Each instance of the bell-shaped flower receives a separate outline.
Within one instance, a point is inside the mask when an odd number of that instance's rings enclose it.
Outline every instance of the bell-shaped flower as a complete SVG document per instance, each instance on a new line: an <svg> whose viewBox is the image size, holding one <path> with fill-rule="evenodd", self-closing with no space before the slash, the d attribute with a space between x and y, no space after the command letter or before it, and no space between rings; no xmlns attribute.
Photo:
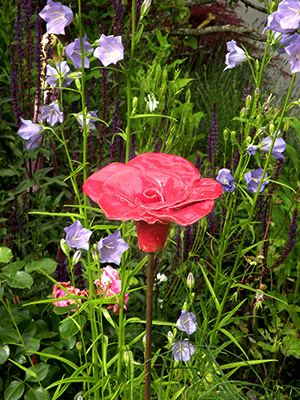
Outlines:
<svg viewBox="0 0 300 400"><path fill-rule="evenodd" d="M268 30L272 30L281 33L286 33L295 32L300 26L300 2L297 0L285 0L279 3L277 11L269 15L268 20L268 26L264 29L263 33Z"/></svg>
<svg viewBox="0 0 300 400"><path fill-rule="evenodd" d="M47 120L51 126L53 126L58 122L62 123L63 121L63 113L60 109L59 103L55 102L49 105L45 105L42 107L40 119L43 120Z"/></svg>
<svg viewBox="0 0 300 400"><path fill-rule="evenodd" d="M94 52L94 56L100 60L105 67L111 64L115 64L124 58L124 47L122 44L122 36L106 36L102 34L99 40L99 47L96 48Z"/></svg>
<svg viewBox="0 0 300 400"><path fill-rule="evenodd" d="M173 343L172 347L173 357L174 355L174 360L179 361L183 361L187 362L189 361L191 357L196 351L195 347L187 340L189 339L185 339L182 341L180 341Z"/></svg>
<svg viewBox="0 0 300 400"><path fill-rule="evenodd" d="M64 28L71 23L73 18L73 14L72 10L68 7L63 5L59 2L54 2L51 0L47 0L47 4L39 14L42 19L47 22L46 29L48 34L60 34L65 35L65 31Z"/></svg>
<svg viewBox="0 0 300 400"><path fill-rule="evenodd" d="M228 169L224 168L220 170L219 171L215 181L219 182L222 186L223 190L228 193L234 192L236 185L235 181L231 174L231 171Z"/></svg>
<svg viewBox="0 0 300 400"><path fill-rule="evenodd" d="M89 242L88 244L89 239L93 232L83 227L79 220L76 220L72 225L66 228L64 228L64 230L67 234L66 239L65 239L68 246L72 248L89 250Z"/></svg>
<svg viewBox="0 0 300 400"><path fill-rule="evenodd" d="M262 168L258 168L260 169L252 170L245 174L244 178L246 182L247 188L248 190L253 192L257 192L261 179L262 181L263 170ZM261 192L263 191L265 187L269 182L264 180L260 189L260 193ZM265 179L267 178L267 174L265 174Z"/></svg>
<svg viewBox="0 0 300 400"><path fill-rule="evenodd" d="M274 158L279 159L284 159L284 155L283 154L285 150L286 146L286 145L285 141L281 138L276 137L275 141L271 154ZM271 147L272 139L268 136L269 137L264 138L261 143L261 149L262 151L267 153L269 152Z"/></svg>
<svg viewBox="0 0 300 400"><path fill-rule="evenodd" d="M42 134L41 132L43 128L40 124L33 123L31 120L26 120L22 118L20 118L22 123L21 127L19 128L18 133L20 137L27 141L26 144L26 148L28 151L37 147L38 145L38 140L41 136Z"/></svg>
<svg viewBox="0 0 300 400"><path fill-rule="evenodd" d="M76 37L75 41L67 45L65 49L67 57L72 61L75 68L81 68L81 50L80 39ZM83 46L84 52L87 52L88 48L91 46L89 42L85 39L87 39L87 35L84 35L82 39L83 41ZM84 57L84 68L89 68L89 56Z"/></svg>
<svg viewBox="0 0 300 400"><path fill-rule="evenodd" d="M289 62L291 66L291 73L300 72L300 37L298 34L298 36L289 46L285 47L285 50L286 52L289 56Z"/></svg>
<svg viewBox="0 0 300 400"><path fill-rule="evenodd" d="M56 64L56 68L53 67L49 65L47 65L46 79L48 85L55 87L59 87L59 76L61 76L62 82L62 87L66 87L70 85L73 80L73 79L68 78L68 75L70 75L71 71L66 61L62 61L64 62L58 63Z"/></svg>
<svg viewBox="0 0 300 400"><path fill-rule="evenodd" d="M251 145L249 145L247 149L247 153L251 156L251 155L255 155L256 149L257 151L257 146Z"/></svg>
<svg viewBox="0 0 300 400"><path fill-rule="evenodd" d="M88 125L89 130L95 130L96 128L96 126L90 121L94 121L99 118L98 117L97 112L98 114L98 110L94 111L92 111L87 114L86 119L86 125ZM83 116L82 112L78 114L77 115L76 117L82 128L83 126Z"/></svg>
<svg viewBox="0 0 300 400"><path fill-rule="evenodd" d="M189 335L190 335L195 332L197 328L196 317L194 313L192 312L187 312L187 310L182 310L179 318L177 321L176 325L178 329L185 332Z"/></svg>
<svg viewBox="0 0 300 400"><path fill-rule="evenodd" d="M107 237L100 240L98 244L98 250L101 255L101 263L109 263L111 262L119 265L121 261L121 256L129 247L127 243L122 239L120 229L115 232Z"/></svg>
<svg viewBox="0 0 300 400"><path fill-rule="evenodd" d="M226 54L225 64L227 65L224 70L229 69L241 64L242 62L246 60L246 56L244 51L239 47L236 45L236 41L234 40L230 40L232 41L227 42L227 49L229 53Z"/></svg>

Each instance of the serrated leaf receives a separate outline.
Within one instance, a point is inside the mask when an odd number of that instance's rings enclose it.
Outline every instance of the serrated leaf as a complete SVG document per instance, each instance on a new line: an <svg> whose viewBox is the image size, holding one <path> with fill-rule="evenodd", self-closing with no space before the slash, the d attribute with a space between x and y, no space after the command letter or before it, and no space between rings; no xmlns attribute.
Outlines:
<svg viewBox="0 0 300 400"><path fill-rule="evenodd" d="M17 400L22 397L24 390L24 382L20 381L12 381L5 391L4 396L4 400Z"/></svg>
<svg viewBox="0 0 300 400"><path fill-rule="evenodd" d="M9 263L13 256L11 251L12 250L6 247L0 247L0 262L3 263Z"/></svg>
<svg viewBox="0 0 300 400"><path fill-rule="evenodd" d="M26 264L25 269L26 272L29 273L36 271L40 272L39 269L48 274L50 274L54 272L56 268L57 264L55 261L49 258L45 258L45 259L37 261L34 261L30 263Z"/></svg>
<svg viewBox="0 0 300 400"><path fill-rule="evenodd" d="M20 289L26 288L30 288L33 284L34 282L31 276L26 272L22 271L18 271L15 275L11 277L7 277L7 283L10 287L17 288L22 288Z"/></svg>

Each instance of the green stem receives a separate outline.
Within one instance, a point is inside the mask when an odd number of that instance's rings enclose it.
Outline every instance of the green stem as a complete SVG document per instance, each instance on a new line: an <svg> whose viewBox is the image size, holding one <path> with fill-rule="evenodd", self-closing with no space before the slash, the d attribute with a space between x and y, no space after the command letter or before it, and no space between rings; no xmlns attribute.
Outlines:
<svg viewBox="0 0 300 400"><path fill-rule="evenodd" d="M126 155L125 162L128 163L129 159L130 146L131 126L132 103L131 94L131 78L133 59L134 55L135 43L135 5L136 1L134 0L132 2L132 26L131 45L131 49L128 68L127 73L127 116L126 139Z"/></svg>
<svg viewBox="0 0 300 400"><path fill-rule="evenodd" d="M271 157L272 150L274 146L276 138L285 114L288 104L289 99L296 74L294 74L291 81L288 92L285 102L276 131L273 136L272 141L268 155L266 161L261 179L253 200L250 212L245 227L234 265L231 272L229 279L222 302L221 302L219 311L217 316L215 325L212 334L210 338L210 345L212 346L215 340L216 334L219 328L219 324L227 298L229 291L234 280L234 275L240 264L241 253L242 253L244 243L249 230L257 200L263 183L264 177L266 173Z"/></svg>

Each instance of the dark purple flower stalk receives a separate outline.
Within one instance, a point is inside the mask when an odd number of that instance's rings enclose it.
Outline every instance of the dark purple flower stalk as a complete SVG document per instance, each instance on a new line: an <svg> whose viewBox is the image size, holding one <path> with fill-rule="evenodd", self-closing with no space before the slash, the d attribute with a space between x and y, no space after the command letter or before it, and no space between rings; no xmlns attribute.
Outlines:
<svg viewBox="0 0 300 400"><path fill-rule="evenodd" d="M261 234L262 238L264 238L268 224L268 208L269 204L268 200L266 196L261 195L259 196L258 197L256 207L257 207L257 211L256 215L255 220L260 221L261 221Z"/></svg>
<svg viewBox="0 0 300 400"><path fill-rule="evenodd" d="M197 152L196 155L195 163L194 164L196 168L200 171L202 163L202 160L200 156L199 152Z"/></svg>
<svg viewBox="0 0 300 400"><path fill-rule="evenodd" d="M175 269L179 267L179 263L181 262L182 258L182 243L180 234L181 234L183 228L179 225L177 225L177 227L175 235L176 251L174 256L173 265L174 265L173 269Z"/></svg>
<svg viewBox="0 0 300 400"><path fill-rule="evenodd" d="M38 15L40 10L37 6L36 13L37 17L36 18L36 22L35 26L36 30L36 37L35 54L36 76L36 88L34 104L34 114L33 121L35 124L38 120L41 112L42 88L42 56L43 58L42 51L42 27L43 21Z"/></svg>
<svg viewBox="0 0 300 400"><path fill-rule="evenodd" d="M24 117L25 102L24 95L25 92L23 76L23 60L25 59L23 29L24 22L22 17L21 4L21 0L19 0L17 4L17 14L15 22L15 34L16 52L15 50L16 58L11 62L15 62L18 85L20 90L19 92L20 96L18 100L21 105L22 113Z"/></svg>
<svg viewBox="0 0 300 400"><path fill-rule="evenodd" d="M15 45L11 43L10 48L11 72L10 77L11 90L13 109L14 114L16 123L16 126L19 128L21 125L20 117L22 116L20 105L20 92L18 84L17 73L16 74L15 53Z"/></svg>
<svg viewBox="0 0 300 400"><path fill-rule="evenodd" d="M25 44L25 48L26 58L25 56L26 64L25 77L24 77L26 89L27 98L27 102L26 106L29 111L31 107L31 97L30 92L33 85L32 82L32 71L33 67L32 67L34 56L33 51L34 47L33 40L33 36L31 32L31 25L32 9L31 0L25 0L23 5L25 14L24 18L25 24L24 22Z"/></svg>
<svg viewBox="0 0 300 400"><path fill-rule="evenodd" d="M213 176L215 173L217 159L218 147L218 125L216 109L216 102L214 102L213 105L213 110L211 115L212 117L210 131L208 138L208 144L207 149L208 161L210 165L211 175Z"/></svg>
<svg viewBox="0 0 300 400"><path fill-rule="evenodd" d="M159 153L161 149L162 144L162 140L159 136L157 132L157 128L155 127L154 126L153 141L154 151L155 153Z"/></svg>
<svg viewBox="0 0 300 400"><path fill-rule="evenodd" d="M136 28L138 23L139 22L140 16L141 7L143 0L136 0L135 7L135 22Z"/></svg>
<svg viewBox="0 0 300 400"><path fill-rule="evenodd" d="M272 270L276 269L279 265L283 263L295 245L296 244L297 236L297 230L298 224L297 226L298 216L298 209L299 208L295 207L293 212L291 221L288 233L288 240L285 249L282 254L280 258L275 262L272 268Z"/></svg>
<svg viewBox="0 0 300 400"><path fill-rule="evenodd" d="M121 0L112 0L112 4L114 8L115 14L115 16L113 24L113 35L115 36L122 35L123 29L123 5Z"/></svg>
<svg viewBox="0 0 300 400"><path fill-rule="evenodd" d="M122 140L122 138L118 135L114 135L119 132L120 124L119 109L120 103L120 99L117 99L115 107L115 110L112 117L112 128L111 137L113 141L110 146L110 154L111 162L115 162L117 160L118 148L119 143L120 145L120 140Z"/></svg>
<svg viewBox="0 0 300 400"><path fill-rule="evenodd" d="M184 261L188 260L189 256L189 253L192 248L193 243L192 242L192 226L190 225L188 226L186 226L184 230L183 245L183 261Z"/></svg>
<svg viewBox="0 0 300 400"><path fill-rule="evenodd" d="M86 281L84 277L84 271L82 262L80 260L74 267L74 274L76 278L76 287L83 289L86 287Z"/></svg>
<svg viewBox="0 0 300 400"><path fill-rule="evenodd" d="M67 282L69 281L67 265L67 258L65 254L63 252L60 247L59 247L57 252L56 261L58 264L56 268L55 275L55 279L59 282Z"/></svg>
<svg viewBox="0 0 300 400"><path fill-rule="evenodd" d="M215 237L217 232L217 226L216 217L214 209L214 207L211 212L208 214L206 218L207 218L208 230L211 235Z"/></svg>
<svg viewBox="0 0 300 400"><path fill-rule="evenodd" d="M249 83L249 79L247 77L244 88L243 98L246 99L246 98L250 93Z"/></svg>

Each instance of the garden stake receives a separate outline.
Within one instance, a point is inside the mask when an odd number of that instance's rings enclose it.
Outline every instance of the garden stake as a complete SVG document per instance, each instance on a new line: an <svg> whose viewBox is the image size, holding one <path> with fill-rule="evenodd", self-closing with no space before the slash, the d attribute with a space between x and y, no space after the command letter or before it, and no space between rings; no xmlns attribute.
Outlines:
<svg viewBox="0 0 300 400"><path fill-rule="evenodd" d="M152 332L152 316L153 294L153 283L154 261L154 253L150 252L148 254L147 279L147 286L146 309L146 338L145 361L145 400L150 400L151 384L151 354Z"/></svg>

